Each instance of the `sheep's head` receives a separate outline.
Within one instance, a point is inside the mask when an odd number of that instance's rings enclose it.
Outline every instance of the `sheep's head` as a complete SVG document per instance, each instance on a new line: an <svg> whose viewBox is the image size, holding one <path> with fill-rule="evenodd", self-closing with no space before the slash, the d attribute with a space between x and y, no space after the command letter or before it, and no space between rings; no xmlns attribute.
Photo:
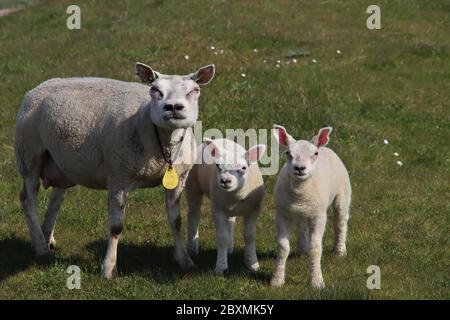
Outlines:
<svg viewBox="0 0 450 320"><path fill-rule="evenodd" d="M209 65L201 68L195 72L184 76L172 75L164 75L151 69L149 66L141 63L136 63L136 73L142 81L150 86L151 105L150 112L152 122L157 126L169 129L185 128L193 126L198 116L198 99L200 95L200 87L209 83L214 76L215 70L214 65Z"/></svg>
<svg viewBox="0 0 450 320"><path fill-rule="evenodd" d="M300 180L305 180L309 178L316 168L317 160L320 156L321 148L327 145L329 141L329 136L332 130L332 127L326 127L319 130L318 134L309 141L303 140L296 140L290 135L289 135L284 127L275 124L273 131L278 143L284 146L289 174Z"/></svg>
<svg viewBox="0 0 450 320"><path fill-rule="evenodd" d="M212 159L212 161L207 161L207 163L213 163L215 167L216 182L221 189L227 192L231 192L240 190L244 186L248 176L249 167L257 162L265 152L265 145L255 145L246 151L234 145L237 148L231 148L225 144L216 143L216 141L205 139L205 153L207 153L206 159Z"/></svg>

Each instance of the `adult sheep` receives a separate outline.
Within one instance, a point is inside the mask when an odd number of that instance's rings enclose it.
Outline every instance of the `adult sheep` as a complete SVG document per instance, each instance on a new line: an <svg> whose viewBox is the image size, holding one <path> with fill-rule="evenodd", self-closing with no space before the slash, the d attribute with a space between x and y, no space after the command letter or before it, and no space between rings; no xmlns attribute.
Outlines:
<svg viewBox="0 0 450 320"><path fill-rule="evenodd" d="M175 259L181 267L188 268L194 266L181 237L180 197L187 175L192 166L196 149L191 127L197 119L200 86L208 84L214 76L214 65L209 65L185 76L165 75L155 71L145 64L136 63L136 73L144 84L126 82L101 78L72 78L48 80L26 94L17 116L15 136L15 151L18 170L23 178L23 187L20 196L33 247L38 256L46 255L54 245L54 228L58 212L67 189L75 185L81 185L91 189L108 189L108 206L109 242L101 273L107 278L111 278L116 271L117 246L124 222L125 206L129 192L138 188L159 186L168 171L169 185L165 192L165 202L169 222L175 241ZM41 228L38 215L37 196L41 180L45 188L53 187L44 221ZM173 177L173 168L179 177Z"/></svg>

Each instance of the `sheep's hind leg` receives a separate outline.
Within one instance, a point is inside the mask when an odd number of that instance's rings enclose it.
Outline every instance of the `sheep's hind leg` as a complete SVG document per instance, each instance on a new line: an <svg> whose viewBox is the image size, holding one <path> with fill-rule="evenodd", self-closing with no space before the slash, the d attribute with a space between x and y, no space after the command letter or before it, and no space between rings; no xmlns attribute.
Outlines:
<svg viewBox="0 0 450 320"><path fill-rule="evenodd" d="M334 231L335 235L334 252L339 256L346 256L346 248L347 226L349 217L349 213L350 199L344 196L338 195L334 201Z"/></svg>
<svg viewBox="0 0 450 320"><path fill-rule="evenodd" d="M297 223L297 239L296 254L300 256L301 255L307 255L309 251L309 231L307 219L302 218L301 217Z"/></svg>
<svg viewBox="0 0 450 320"><path fill-rule="evenodd" d="M187 216L188 228L188 253L192 255L199 255L199 225L201 217L201 207L202 195L200 192L196 192L197 189L192 189L187 192L188 205L189 207Z"/></svg>
<svg viewBox="0 0 450 320"><path fill-rule="evenodd" d="M230 255L233 253L234 249L234 236L236 220L236 217L230 217L228 220L229 241L228 252L229 256Z"/></svg>
<svg viewBox="0 0 450 320"><path fill-rule="evenodd" d="M257 256L256 251L256 224L257 218L259 214L259 209L244 216L244 230L245 252L245 263L248 268L252 271L256 271L259 269L259 265Z"/></svg>
<svg viewBox="0 0 450 320"><path fill-rule="evenodd" d="M110 191L108 199L108 212L109 234L109 239L107 251L104 260L102 267L102 275L108 279L110 279L117 274L117 248L120 235L123 229L124 224L125 212L125 206L127 198L127 194L123 189L118 191Z"/></svg>
<svg viewBox="0 0 450 320"><path fill-rule="evenodd" d="M67 189L59 188L53 188L52 191L48 207L44 221L42 225L42 229L47 245L49 249L54 249L56 242L54 238L54 230L56 221L60 208L65 196Z"/></svg>
<svg viewBox="0 0 450 320"><path fill-rule="evenodd" d="M37 196L40 184L39 178L38 174L33 174L29 176L24 177L23 188L20 194L20 198L23 208L25 216L26 223L27 223L31 240L33 246L36 254L39 257L44 256L49 254L49 250L46 243L45 238L40 225L38 213L38 207Z"/></svg>
<svg viewBox="0 0 450 320"><path fill-rule="evenodd" d="M286 263L289 255L290 249L290 245L289 241L290 237L290 221L280 214L277 213L276 220L277 233L278 251L277 255L276 268L273 276L271 281L271 285L275 287L282 286L285 282Z"/></svg>

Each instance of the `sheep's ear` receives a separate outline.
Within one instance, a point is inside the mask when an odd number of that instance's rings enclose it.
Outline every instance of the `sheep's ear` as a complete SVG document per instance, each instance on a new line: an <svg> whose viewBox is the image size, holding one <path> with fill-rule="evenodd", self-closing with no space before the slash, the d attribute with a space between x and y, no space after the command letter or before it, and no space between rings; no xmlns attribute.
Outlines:
<svg viewBox="0 0 450 320"><path fill-rule="evenodd" d="M193 74L189 77L199 85L205 85L209 83L213 78L215 74L215 68L214 64L212 64L203 67L199 69Z"/></svg>
<svg viewBox="0 0 450 320"><path fill-rule="evenodd" d="M221 149L214 143L214 141L208 138L204 138L204 142L205 150L209 150L208 151L207 155L213 158L215 158L219 157L222 153Z"/></svg>
<svg viewBox="0 0 450 320"><path fill-rule="evenodd" d="M289 135L284 127L279 125L274 125L273 132L273 133L279 144L284 146L286 147L290 144L296 141L295 140L291 135Z"/></svg>
<svg viewBox="0 0 450 320"><path fill-rule="evenodd" d="M140 78L143 83L151 83L156 80L159 76L159 73L155 71L150 67L142 63L138 62L137 62L135 66L136 71L136 75Z"/></svg>
<svg viewBox="0 0 450 320"><path fill-rule="evenodd" d="M321 129L320 129L318 134L312 138L311 142L317 147L319 148L325 146L329 143L329 136L333 130L332 127L325 127Z"/></svg>
<svg viewBox="0 0 450 320"><path fill-rule="evenodd" d="M245 154L246 161L250 164L254 163L260 160L265 151L266 147L265 145L261 144L251 147Z"/></svg>

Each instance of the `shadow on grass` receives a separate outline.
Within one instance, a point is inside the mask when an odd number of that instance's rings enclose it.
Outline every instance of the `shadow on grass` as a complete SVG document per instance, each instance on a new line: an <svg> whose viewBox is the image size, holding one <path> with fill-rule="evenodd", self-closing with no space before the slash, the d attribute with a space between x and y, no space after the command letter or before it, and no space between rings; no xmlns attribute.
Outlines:
<svg viewBox="0 0 450 320"><path fill-rule="evenodd" d="M13 275L25 270L32 264L36 262L33 251L31 247L30 243L22 239L13 237L0 240L0 281L1 281Z"/></svg>
<svg viewBox="0 0 450 320"><path fill-rule="evenodd" d="M193 270L183 271L176 263L173 256L174 250L174 246L158 246L150 242L135 244L137 243L124 242L119 244L118 249L118 272L119 276L129 276L138 275L149 278L158 283L165 284L196 276L212 275L213 273L216 261L216 249L200 249L199 255L192 258L196 266ZM226 277L231 277L246 274L255 280L266 284L269 280L268 276L259 272L249 272L244 263L244 253L242 249L237 249L228 259L229 268ZM86 245L86 249L101 257L105 254L107 246L107 241L103 240L96 240ZM272 258L272 255L263 253L259 255L259 259Z"/></svg>

